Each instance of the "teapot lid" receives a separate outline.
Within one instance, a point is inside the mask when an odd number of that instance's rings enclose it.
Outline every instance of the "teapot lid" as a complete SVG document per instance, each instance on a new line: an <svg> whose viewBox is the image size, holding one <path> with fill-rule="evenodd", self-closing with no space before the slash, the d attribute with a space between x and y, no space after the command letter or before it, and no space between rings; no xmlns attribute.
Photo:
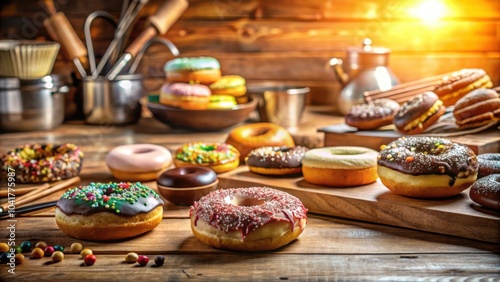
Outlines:
<svg viewBox="0 0 500 282"><path fill-rule="evenodd" d="M372 44L372 40L369 38L365 38L362 42L362 46L360 47L349 47L347 50L348 53L369 54L380 55L384 54L388 54L390 53L390 49L383 47L373 47Z"/></svg>

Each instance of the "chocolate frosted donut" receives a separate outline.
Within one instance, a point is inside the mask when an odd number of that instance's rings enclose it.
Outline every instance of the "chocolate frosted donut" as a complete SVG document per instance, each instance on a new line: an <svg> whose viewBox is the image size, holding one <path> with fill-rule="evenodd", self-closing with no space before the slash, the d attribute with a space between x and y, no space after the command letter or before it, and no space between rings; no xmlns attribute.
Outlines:
<svg viewBox="0 0 500 282"><path fill-rule="evenodd" d="M161 174L157 181L159 185L168 187L179 188L184 188L197 187L212 184L217 180L217 176L215 172L211 169L203 167L197 167L194 166L190 167L181 167L170 169L166 171Z"/></svg>
<svg viewBox="0 0 500 282"><path fill-rule="evenodd" d="M155 191L139 183L128 183L124 182L118 183L112 182L108 183L90 183L89 185L73 188L65 192L57 202L55 214L56 223L63 232L72 237L89 240L111 240L127 238L141 234L155 228L162 220L164 203Z"/></svg>
<svg viewBox="0 0 500 282"><path fill-rule="evenodd" d="M481 178L487 176L491 174L500 174L500 153L488 153L486 154L481 154L477 156L477 158L479 163L478 178Z"/></svg>
<svg viewBox="0 0 500 282"><path fill-rule="evenodd" d="M445 112L445 108L435 93L431 92L425 92L416 96L403 104L396 115L394 117L393 121L398 130L402 133L407 134L418 134L422 132L437 121Z"/></svg>
<svg viewBox="0 0 500 282"><path fill-rule="evenodd" d="M382 183L395 193L407 196L429 198L453 196L468 188L476 179L479 165L474 152L467 146L452 142L446 139L434 137L402 137L382 147L378 157L378 173Z"/></svg>
<svg viewBox="0 0 500 282"><path fill-rule="evenodd" d="M472 186L469 193L471 200L485 207L499 211L500 211L500 174L492 174L476 181Z"/></svg>
<svg viewBox="0 0 500 282"><path fill-rule="evenodd" d="M245 159L245 161L251 171L261 174L270 175L275 175L296 174L302 172L302 166L301 162L305 153L308 149L304 147L298 146L289 147L285 146L277 146L275 147L263 147L252 150Z"/></svg>
<svg viewBox="0 0 500 282"><path fill-rule="evenodd" d="M393 123L393 118L396 114L401 106L396 101L389 99L383 98L374 100L365 104L361 104L353 106L350 111L345 117L345 122L349 125L355 127L360 130L369 130L378 128L385 125L389 125Z"/></svg>
<svg viewBox="0 0 500 282"><path fill-rule="evenodd" d="M496 112L500 112L500 97L497 92L491 89L477 89L467 94L456 102L453 113L458 127L463 128L471 128L478 127L499 119L500 118L495 116Z"/></svg>

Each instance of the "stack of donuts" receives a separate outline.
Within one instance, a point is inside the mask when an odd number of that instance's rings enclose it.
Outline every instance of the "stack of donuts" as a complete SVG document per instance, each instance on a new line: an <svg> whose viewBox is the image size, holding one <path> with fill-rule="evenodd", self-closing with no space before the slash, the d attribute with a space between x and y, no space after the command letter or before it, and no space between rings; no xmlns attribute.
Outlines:
<svg viewBox="0 0 500 282"><path fill-rule="evenodd" d="M500 98L499 93L492 89L492 81L483 69L462 69L442 78L432 91L423 92L411 98L401 105L394 101L386 98L377 99L367 103L353 106L350 111L345 117L345 123L360 130L370 130L393 124L400 133L408 135L420 134L437 122L445 113L447 107L451 107L456 126L459 130L479 127L500 121Z"/></svg>
<svg viewBox="0 0 500 282"><path fill-rule="evenodd" d="M212 57L185 57L183 58L176 58L167 62L164 67L167 82L162 85L160 95L160 103L169 106L185 109L203 110L208 109L230 109L236 105L248 102L248 98L246 94L246 82L244 78L238 75L222 75L219 61Z"/></svg>

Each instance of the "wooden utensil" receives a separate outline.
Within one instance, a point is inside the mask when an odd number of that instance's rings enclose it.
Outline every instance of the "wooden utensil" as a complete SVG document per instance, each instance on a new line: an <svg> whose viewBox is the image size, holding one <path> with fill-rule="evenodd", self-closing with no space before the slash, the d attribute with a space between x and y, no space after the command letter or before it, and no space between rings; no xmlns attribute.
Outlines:
<svg viewBox="0 0 500 282"><path fill-rule="evenodd" d="M64 48L68 55L73 61L77 70L81 77L86 77L85 69L88 67L87 50L64 13L56 11L53 0L43 0L43 2L50 16L43 21L44 25L52 39L60 43Z"/></svg>
<svg viewBox="0 0 500 282"><path fill-rule="evenodd" d="M14 192L10 192L7 190L9 189L0 191L0 198L7 198L12 195L14 195L17 197L28 193L41 187L45 187L46 189L50 187L48 183L45 183L41 185L31 186L20 188L16 188Z"/></svg>
<svg viewBox="0 0 500 282"><path fill-rule="evenodd" d="M169 1L165 1L158 9L155 14L148 17L149 26L144 30L141 33L131 44L125 51L125 52L107 75L108 80L113 80L136 55L147 42L158 34L165 34L168 30L178 19L187 8L188 4L187 0L171 0Z"/></svg>
<svg viewBox="0 0 500 282"><path fill-rule="evenodd" d="M71 178L50 184L48 188L42 186L22 196L16 198L13 204L14 204L15 208L18 208L25 204L46 196L59 190L75 185L80 182L80 177L76 176L76 177ZM8 202L0 205L0 212L8 211L8 206L12 204Z"/></svg>

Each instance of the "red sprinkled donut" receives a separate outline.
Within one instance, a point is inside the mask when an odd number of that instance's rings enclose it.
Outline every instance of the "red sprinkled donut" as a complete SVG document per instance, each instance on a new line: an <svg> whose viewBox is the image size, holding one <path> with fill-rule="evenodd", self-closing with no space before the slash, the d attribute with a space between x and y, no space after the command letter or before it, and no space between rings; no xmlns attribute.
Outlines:
<svg viewBox="0 0 500 282"><path fill-rule="evenodd" d="M82 165L83 154L77 146L73 144L54 145L50 144L28 144L17 147L5 154L1 159L2 166L1 166L4 176L11 169L15 170L16 181L20 183L31 183L50 182L57 181L73 177L78 176Z"/></svg>
<svg viewBox="0 0 500 282"><path fill-rule="evenodd" d="M299 199L287 193L267 187L254 187L250 188L234 188L217 190L195 202L190 211L192 232L204 244L218 248L233 250L252 251L272 250L285 245L297 238L302 232L305 227L307 219L307 210Z"/></svg>

